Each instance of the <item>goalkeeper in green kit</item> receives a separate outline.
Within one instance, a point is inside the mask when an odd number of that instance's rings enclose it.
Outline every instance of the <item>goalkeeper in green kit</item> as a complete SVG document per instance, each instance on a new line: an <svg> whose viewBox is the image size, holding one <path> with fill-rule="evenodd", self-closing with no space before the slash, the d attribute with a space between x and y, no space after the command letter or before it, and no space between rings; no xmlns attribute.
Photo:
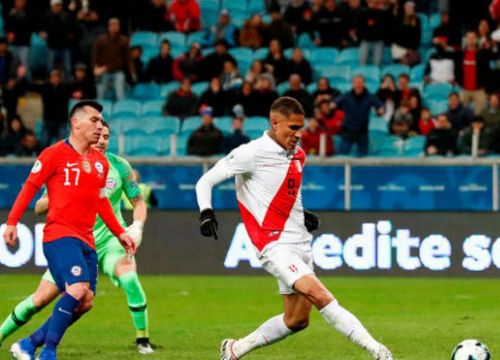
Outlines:
<svg viewBox="0 0 500 360"><path fill-rule="evenodd" d="M135 259L127 257L125 250L98 215L94 229L94 235L100 272L109 276L114 284L123 288L126 294L129 309L136 331L136 340L138 352L142 354L148 354L154 352L149 340L148 325L148 318L146 297L137 274ZM129 163L124 159L110 153L106 153L110 168L107 180L108 197L118 220L124 225L125 224L119 208L123 191L133 205L133 222L126 230L137 242L137 248L141 243L143 226L147 216L147 207L141 195L140 190ZM0 327L0 344L11 334L29 321L33 315L40 311L59 295L59 291L48 269L44 275L35 293L19 303L5 320ZM104 128L98 141L94 146L98 151L106 152L109 142L109 125L104 122ZM38 214L43 214L47 212L49 204L45 193L36 203L34 211Z"/></svg>

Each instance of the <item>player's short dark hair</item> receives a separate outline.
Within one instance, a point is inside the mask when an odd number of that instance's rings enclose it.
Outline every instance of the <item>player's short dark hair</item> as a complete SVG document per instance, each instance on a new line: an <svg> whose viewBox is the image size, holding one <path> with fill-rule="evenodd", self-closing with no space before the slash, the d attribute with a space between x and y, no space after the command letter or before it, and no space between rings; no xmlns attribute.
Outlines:
<svg viewBox="0 0 500 360"><path fill-rule="evenodd" d="M77 111L81 110L82 109L87 106L91 107L98 111L100 114L103 110L103 106L98 102L94 100L82 100L75 104L72 108L70 112L69 117L71 119Z"/></svg>
<svg viewBox="0 0 500 360"><path fill-rule="evenodd" d="M302 105L295 99L291 97L283 96L285 97L280 97L274 101L271 107L271 112L276 112L286 117L293 115L305 115L305 111Z"/></svg>
<svg viewBox="0 0 500 360"><path fill-rule="evenodd" d="M102 125L107 128L110 129L109 123L104 120L102 120Z"/></svg>

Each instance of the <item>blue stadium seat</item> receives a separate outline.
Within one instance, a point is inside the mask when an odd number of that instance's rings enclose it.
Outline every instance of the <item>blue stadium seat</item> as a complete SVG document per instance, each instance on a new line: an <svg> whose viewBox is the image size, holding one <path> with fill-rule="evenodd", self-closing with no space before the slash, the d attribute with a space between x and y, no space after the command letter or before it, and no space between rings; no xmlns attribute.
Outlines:
<svg viewBox="0 0 500 360"><path fill-rule="evenodd" d="M113 107L112 114L112 119L119 116L123 117L124 116L139 116L141 108L141 103L136 100L125 99L123 100L116 101Z"/></svg>
<svg viewBox="0 0 500 360"><path fill-rule="evenodd" d="M317 90L317 83L315 82L313 82L308 85L307 86L306 88L309 93L312 94Z"/></svg>
<svg viewBox="0 0 500 360"><path fill-rule="evenodd" d="M384 47L382 62L382 65L386 66L387 65L393 64L393 60L391 50L388 46Z"/></svg>
<svg viewBox="0 0 500 360"><path fill-rule="evenodd" d="M37 33L33 32L31 36L30 50L29 59L29 67L32 72L38 72L46 74L46 69L47 55L48 49L46 43Z"/></svg>
<svg viewBox="0 0 500 360"><path fill-rule="evenodd" d="M180 133L183 134L187 133L189 134L194 130L195 130L200 127L202 123L201 118L201 116L190 116L192 117L187 117L182 123L181 129Z"/></svg>
<svg viewBox="0 0 500 360"><path fill-rule="evenodd" d="M335 78L338 74L339 76L338 69L334 66L326 64L318 64L314 66L313 67L313 73L314 77L316 80L321 77L331 78Z"/></svg>
<svg viewBox="0 0 500 360"><path fill-rule="evenodd" d="M168 31L170 32L164 32L158 35L158 45L165 39L169 41L171 46L171 48L179 48L184 50L186 47L186 36L184 33L180 32L172 31Z"/></svg>
<svg viewBox="0 0 500 360"><path fill-rule="evenodd" d="M263 117L255 116L257 117L250 117L246 119L243 125L243 128L244 132L248 134L255 131L256 132L260 132L260 136L261 136L263 132L269 129L269 121L267 118Z"/></svg>
<svg viewBox="0 0 500 360"><path fill-rule="evenodd" d="M119 136L116 134L112 134L109 139L109 143L107 151L110 152L114 154L118 154L119 156Z"/></svg>
<svg viewBox="0 0 500 360"><path fill-rule="evenodd" d="M159 55L159 49L157 48L145 48L147 49L143 49L141 56L141 60L146 68L151 60Z"/></svg>
<svg viewBox="0 0 500 360"><path fill-rule="evenodd" d="M362 65L364 66L359 66L353 69L352 72L352 76L358 75L362 75L365 79L366 82L376 82L378 86L380 79L380 70L378 66L372 65Z"/></svg>
<svg viewBox="0 0 500 360"><path fill-rule="evenodd" d="M156 156L165 155L169 147L169 143L165 141L162 137L158 136L153 136L149 135L145 136L139 135L135 135L131 136L126 136L125 145L125 155L130 156Z"/></svg>
<svg viewBox="0 0 500 360"><path fill-rule="evenodd" d="M283 96L284 93L290 89L288 81L286 81L281 83L276 86L276 92L281 96Z"/></svg>
<svg viewBox="0 0 500 360"><path fill-rule="evenodd" d="M232 118L229 116L225 116L223 117L219 117L214 119L214 125L225 134L230 134L232 131Z"/></svg>
<svg viewBox="0 0 500 360"><path fill-rule="evenodd" d="M446 100L448 97L449 93L453 91L453 87L451 84L447 83L430 83L425 86L423 92L423 97L428 100Z"/></svg>
<svg viewBox="0 0 500 360"><path fill-rule="evenodd" d="M147 31L140 31L133 33L130 42L130 46L140 46L144 49L149 48L157 48L158 40L158 36L156 33Z"/></svg>
<svg viewBox="0 0 500 360"><path fill-rule="evenodd" d="M438 27L441 23L440 15L439 13L435 13L431 15L430 14L429 21L429 25L431 29L432 30L433 30Z"/></svg>
<svg viewBox="0 0 500 360"><path fill-rule="evenodd" d="M369 131L376 131L383 132L387 134L389 130L388 129L388 121L384 118L373 114L370 116L369 127Z"/></svg>
<svg viewBox="0 0 500 360"><path fill-rule="evenodd" d="M352 86L351 82L345 82L333 83L330 81L332 87L334 87L340 91L342 93L347 92L352 90Z"/></svg>
<svg viewBox="0 0 500 360"><path fill-rule="evenodd" d="M403 141L400 137L394 136L388 136L380 138L375 145L375 139L370 139L370 143L373 141L375 146L370 148L370 155L374 156L389 157L397 157L401 155L403 147Z"/></svg>
<svg viewBox="0 0 500 360"><path fill-rule="evenodd" d="M201 0L200 2L199 0L201 10L203 15L205 10L213 10L218 12L220 9L220 1L218 0Z"/></svg>
<svg viewBox="0 0 500 360"><path fill-rule="evenodd" d="M252 57L253 57L253 53L251 49L246 47L237 47L229 49L229 53L237 60L239 65L240 60L244 60L251 61Z"/></svg>
<svg viewBox="0 0 500 360"><path fill-rule="evenodd" d="M336 59L336 63L339 65L359 65L359 48L346 48L339 53Z"/></svg>
<svg viewBox="0 0 500 360"><path fill-rule="evenodd" d="M152 100L148 101L145 101L142 106L141 111L141 116L160 116L162 113L163 106L166 102L163 100Z"/></svg>
<svg viewBox="0 0 500 360"><path fill-rule="evenodd" d="M153 83L141 83L134 86L132 90L132 98L138 100L150 100L157 99L161 98L160 92L161 88L159 84Z"/></svg>
<svg viewBox="0 0 500 360"><path fill-rule="evenodd" d="M194 32L188 35L186 39L186 47L188 47L194 42L198 42L199 44L203 44L204 40L205 42L206 32L202 31L197 31L199 32Z"/></svg>
<svg viewBox="0 0 500 360"><path fill-rule="evenodd" d="M210 47L202 49L202 55L205 56L206 56L214 52L215 52L215 48L213 47Z"/></svg>
<svg viewBox="0 0 500 360"><path fill-rule="evenodd" d="M432 36L433 30L430 26L428 16L422 13L419 13L417 14L420 20L421 30L421 45L430 45L432 40Z"/></svg>
<svg viewBox="0 0 500 360"><path fill-rule="evenodd" d="M323 47L319 48L315 48L310 51L310 56L309 60L312 66L319 65L319 64L323 65L328 64L333 65L338 55L338 50L332 47Z"/></svg>
<svg viewBox="0 0 500 360"><path fill-rule="evenodd" d="M168 138L170 135L179 133L180 127L180 121L177 117L173 116L150 116L142 120L147 131L150 134L161 136Z"/></svg>
<svg viewBox="0 0 500 360"><path fill-rule="evenodd" d="M179 88L180 84L178 81L172 81L170 82L162 85L160 91L160 96L164 98L168 97L168 96L171 92L175 91Z"/></svg>
<svg viewBox="0 0 500 360"><path fill-rule="evenodd" d="M177 152L177 156L186 156L187 154L187 145L191 132L186 132L188 133L181 133L176 136L177 140L177 146L176 150Z"/></svg>
<svg viewBox="0 0 500 360"><path fill-rule="evenodd" d="M411 71L409 66L400 64L393 64L391 65L385 66L382 71L382 77L386 75L386 74L390 74L391 75L396 79L402 74L407 74L409 77Z"/></svg>
<svg viewBox="0 0 500 360"><path fill-rule="evenodd" d="M294 48L289 48L283 51L284 55L287 59L291 59L293 55ZM305 59L310 60L312 49L307 49L301 48L303 55Z"/></svg>
<svg viewBox="0 0 500 360"><path fill-rule="evenodd" d="M329 71L330 75L328 77L331 83L348 82L350 82L352 76L351 75L351 69L349 66L343 65L334 65L336 66L331 66L331 70Z"/></svg>
<svg viewBox="0 0 500 360"><path fill-rule="evenodd" d="M426 136L414 136L407 139L404 144L404 151L402 155L406 157L417 157L422 156L424 152L424 148L426 140Z"/></svg>
<svg viewBox="0 0 500 360"><path fill-rule="evenodd" d="M147 130L145 125L141 118L137 117L122 117L117 123L119 126L119 132L124 134L128 136L131 135L147 135Z"/></svg>
<svg viewBox="0 0 500 360"><path fill-rule="evenodd" d="M247 8L247 12L250 16L253 14L258 13L263 14L267 11L266 10L265 0L249 0Z"/></svg>
<svg viewBox="0 0 500 360"><path fill-rule="evenodd" d="M236 27L241 28L243 27L245 22L248 18L247 12L245 11L232 11L230 17L231 15L231 21Z"/></svg>
<svg viewBox="0 0 500 360"><path fill-rule="evenodd" d="M368 79L370 80L365 81L365 86L368 91L374 94L377 92L380 86L380 85L379 81L375 81Z"/></svg>
<svg viewBox="0 0 500 360"><path fill-rule="evenodd" d="M235 12L241 12L246 13L247 9L247 0L222 0L221 3L221 8L229 10L229 11L231 15Z"/></svg>
<svg viewBox="0 0 500 360"><path fill-rule="evenodd" d="M217 10L209 8L207 9L202 10L202 27L207 30L212 26L216 24L218 20L219 16L219 10Z"/></svg>
<svg viewBox="0 0 500 360"><path fill-rule="evenodd" d="M435 116L447 112L448 108L448 104L447 100L442 100L424 99L424 103L429 109L432 115Z"/></svg>
<svg viewBox="0 0 500 360"><path fill-rule="evenodd" d="M209 82L197 82L199 83L194 83L191 88L192 92L198 96L199 97L201 96L203 92L207 90L209 86Z"/></svg>
<svg viewBox="0 0 500 360"><path fill-rule="evenodd" d="M421 82L424 80L425 65L424 64L420 64L411 68L410 77L410 81Z"/></svg>
<svg viewBox="0 0 500 360"><path fill-rule="evenodd" d="M303 49L312 49L317 47L316 45L311 38L308 33L304 32L298 37L297 42L297 46Z"/></svg>
<svg viewBox="0 0 500 360"><path fill-rule="evenodd" d="M253 60L262 60L266 58L269 52L269 49L267 48L257 48L259 49L255 49L253 53Z"/></svg>

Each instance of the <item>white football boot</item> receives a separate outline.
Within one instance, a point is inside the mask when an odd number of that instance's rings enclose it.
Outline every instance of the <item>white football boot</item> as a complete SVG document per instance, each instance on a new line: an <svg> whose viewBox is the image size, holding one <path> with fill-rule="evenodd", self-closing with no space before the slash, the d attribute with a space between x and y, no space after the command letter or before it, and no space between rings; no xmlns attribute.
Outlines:
<svg viewBox="0 0 500 360"><path fill-rule="evenodd" d="M237 340L231 339L224 339L221 344L220 349L220 360L239 360L234 354L232 351L232 347L236 341Z"/></svg>
<svg viewBox="0 0 500 360"><path fill-rule="evenodd" d="M374 359L379 360L394 360L394 357L393 357L391 352L383 345L381 343L379 350L374 354Z"/></svg>

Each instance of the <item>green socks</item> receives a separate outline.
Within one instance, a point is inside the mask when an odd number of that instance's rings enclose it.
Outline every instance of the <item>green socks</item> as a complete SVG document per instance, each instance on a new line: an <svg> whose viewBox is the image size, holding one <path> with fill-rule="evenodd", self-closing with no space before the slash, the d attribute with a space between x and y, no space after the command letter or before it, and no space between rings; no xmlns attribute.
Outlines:
<svg viewBox="0 0 500 360"><path fill-rule="evenodd" d="M126 292L129 309L137 334L137 338L149 338L148 329L148 319L146 297L136 272L128 272L119 277L119 282L121 286Z"/></svg>
<svg viewBox="0 0 500 360"><path fill-rule="evenodd" d="M8 316L0 327L0 344L10 335L21 327L29 321L33 315L40 311L42 309L36 307L33 302L33 295L30 296L18 304L14 309L12 313Z"/></svg>

